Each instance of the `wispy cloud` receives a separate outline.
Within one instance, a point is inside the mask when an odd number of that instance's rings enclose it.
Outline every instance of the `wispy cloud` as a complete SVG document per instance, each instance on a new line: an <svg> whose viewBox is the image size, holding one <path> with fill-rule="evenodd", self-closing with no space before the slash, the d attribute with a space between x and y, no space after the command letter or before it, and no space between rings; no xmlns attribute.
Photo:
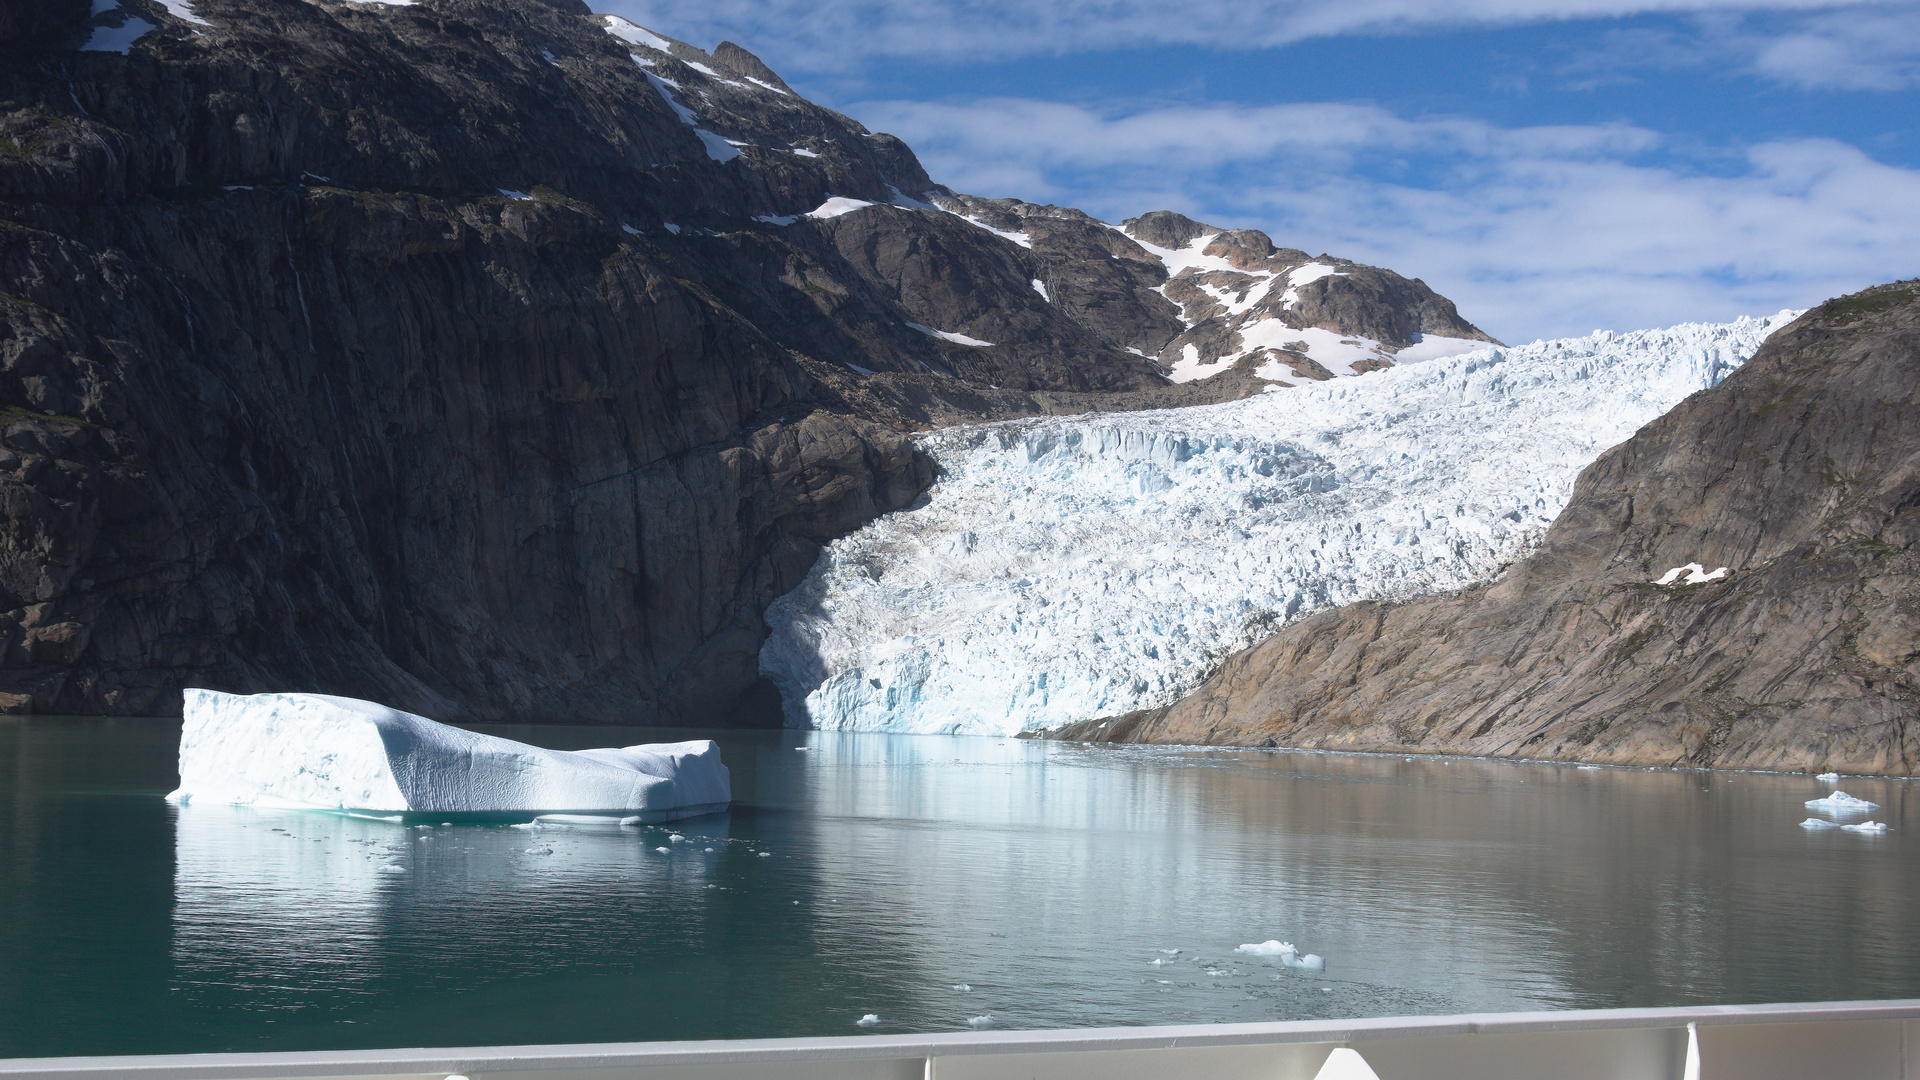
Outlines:
<svg viewBox="0 0 1920 1080"><path fill-rule="evenodd" d="M1559 336L1601 327L1627 329L1801 306L1878 281L1920 274L1920 172L1885 165L1848 144L1822 139L1776 141L1722 151L1708 161L1683 157L1658 133L1629 125L1501 127L1467 117L1408 118L1368 105L1184 106L1120 113L1052 102L1002 99L967 103L871 102L850 109L871 126L892 131L917 146L935 177L964 190L1052 201L1074 191L1090 210L1113 219L1159 208L1178 209L1219 224L1261 227L1283 244L1375 262L1424 279L1460 303L1464 314L1501 337Z"/></svg>
<svg viewBox="0 0 1920 1080"><path fill-rule="evenodd" d="M845 71L849 65L873 58L919 58L964 64L1053 55L1190 45L1234 52L1282 47L1311 39L1623 18L1639 15L1790 12L1826 14L1754 47L1759 71L1791 79L1843 79L1846 65L1866 65L1868 79L1910 78L1916 47L1913 0L1850 3L1845 0L1457 0L1445 4L1414 0L1190 0L1172 5L1161 0L974 0L962 4L915 0L711 0L693 7L673 0L606 0L608 9L700 45L731 37L797 73Z"/></svg>

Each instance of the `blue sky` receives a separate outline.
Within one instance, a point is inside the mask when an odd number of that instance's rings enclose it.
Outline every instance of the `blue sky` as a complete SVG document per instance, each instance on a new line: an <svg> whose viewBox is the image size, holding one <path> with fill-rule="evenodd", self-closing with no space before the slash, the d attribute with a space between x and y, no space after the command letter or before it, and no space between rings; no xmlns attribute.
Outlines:
<svg viewBox="0 0 1920 1080"><path fill-rule="evenodd" d="M965 192L1077 206L1110 220L1171 208L1219 225L1263 228L1280 244L1377 263L1428 281L1484 329L1509 342L1767 313L1920 271L1920 2L1862 4L1473 0L1443 5L1403 0L1069 0L1054 4L880 0L598 0L605 9L706 48L729 38L757 53L807 96L908 140L937 180Z"/></svg>

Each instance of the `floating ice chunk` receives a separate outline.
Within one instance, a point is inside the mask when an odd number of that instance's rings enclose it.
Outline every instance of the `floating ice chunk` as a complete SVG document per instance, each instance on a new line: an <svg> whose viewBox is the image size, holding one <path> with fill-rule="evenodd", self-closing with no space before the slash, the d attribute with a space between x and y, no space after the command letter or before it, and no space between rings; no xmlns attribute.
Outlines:
<svg viewBox="0 0 1920 1080"><path fill-rule="evenodd" d="M510 828L522 830L536 830L540 828L540 824L537 818L536 821L509 825Z"/></svg>
<svg viewBox="0 0 1920 1080"><path fill-rule="evenodd" d="M191 688L184 691L184 721L179 760L181 784L168 801L299 808L419 811L626 811L636 819L657 822L724 810L730 801L730 777L714 742L704 741L573 751L555 751L471 732L358 699L308 694L236 695Z"/></svg>
<svg viewBox="0 0 1920 1080"><path fill-rule="evenodd" d="M525 854L536 855L552 855L555 851L550 847L525 848Z"/></svg>
<svg viewBox="0 0 1920 1080"><path fill-rule="evenodd" d="M670 843L678 843L685 842L686 839L684 835L676 833L670 833L668 838Z"/></svg>
<svg viewBox="0 0 1920 1080"><path fill-rule="evenodd" d="M1602 766L1591 764L1584 764L1577 766L1578 770L1586 771L1599 770Z"/></svg>
<svg viewBox="0 0 1920 1080"><path fill-rule="evenodd" d="M1690 563L1686 565L1670 569L1653 583L1664 586L1677 583L1692 584L1701 584L1726 577L1730 569L1723 566L1711 572L1707 572L1701 563Z"/></svg>
<svg viewBox="0 0 1920 1080"><path fill-rule="evenodd" d="M657 846L654 851L664 854L671 854L671 848L667 846Z"/></svg>
<svg viewBox="0 0 1920 1080"><path fill-rule="evenodd" d="M967 1022L970 1027L977 1029L982 1029L992 1027L995 1020L991 1014L984 1014L984 1015L968 1018Z"/></svg>
<svg viewBox="0 0 1920 1080"><path fill-rule="evenodd" d="M1841 778L1839 774L1832 772L1828 772L1817 775L1816 779L1826 782L1837 784Z"/></svg>
<svg viewBox="0 0 1920 1080"><path fill-rule="evenodd" d="M1288 966L1306 970L1324 970L1325 963L1323 958L1315 954L1301 955L1293 944L1270 939L1266 942L1255 944L1244 944L1237 947L1236 952L1252 955L1276 958Z"/></svg>
<svg viewBox="0 0 1920 1080"><path fill-rule="evenodd" d="M951 989L961 992L970 992L972 988L969 984L962 983L960 984L953 984Z"/></svg>
<svg viewBox="0 0 1920 1080"><path fill-rule="evenodd" d="M705 853L713 853L717 850L712 847L707 847L703 849Z"/></svg>
<svg viewBox="0 0 1920 1080"><path fill-rule="evenodd" d="M1836 790L1825 798L1805 801L1806 808L1830 812L1862 812L1879 808L1879 804L1854 797L1841 790Z"/></svg>
<svg viewBox="0 0 1920 1080"><path fill-rule="evenodd" d="M759 852L757 856L763 858L767 857L771 857L771 852Z"/></svg>
<svg viewBox="0 0 1920 1080"><path fill-rule="evenodd" d="M1875 821L1869 820L1868 821L1840 826L1843 830L1861 833L1880 834L1887 832L1889 828L1886 824Z"/></svg>
<svg viewBox="0 0 1920 1080"><path fill-rule="evenodd" d="M386 873L402 873L406 872L406 866L396 863L384 864L378 868L379 872Z"/></svg>
<svg viewBox="0 0 1920 1080"><path fill-rule="evenodd" d="M568 827L612 826L623 827L631 827L644 823L641 815L542 814L536 817L534 825L548 825Z"/></svg>
<svg viewBox="0 0 1920 1080"><path fill-rule="evenodd" d="M860 1017L856 1022L857 1026L869 1027L878 1025L881 1021L877 1014L869 1013Z"/></svg>
<svg viewBox="0 0 1920 1080"><path fill-rule="evenodd" d="M1816 830L1834 829L1840 827L1837 823L1829 820L1817 818L1808 818L1799 823L1803 829Z"/></svg>
<svg viewBox="0 0 1920 1080"><path fill-rule="evenodd" d="M1182 950L1178 949L1162 949L1158 951L1168 956L1172 956L1180 954Z"/></svg>

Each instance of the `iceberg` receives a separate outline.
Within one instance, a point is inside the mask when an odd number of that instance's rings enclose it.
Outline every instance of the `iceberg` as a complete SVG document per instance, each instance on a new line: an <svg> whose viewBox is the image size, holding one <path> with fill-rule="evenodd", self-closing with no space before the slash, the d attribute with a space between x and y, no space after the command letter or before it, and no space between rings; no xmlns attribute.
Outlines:
<svg viewBox="0 0 1920 1080"><path fill-rule="evenodd" d="M190 688L184 691L179 788L166 797L170 802L268 806L299 809L438 812L481 811L622 812L613 824L653 823L726 810L731 799L729 774L714 743L706 740L574 751L556 751L472 732L363 700L315 694L283 693L240 695Z"/></svg>
<svg viewBox="0 0 1920 1080"><path fill-rule="evenodd" d="M1852 796L1843 791L1837 790L1830 795L1819 799L1809 800L1804 803L1805 808L1835 813L1863 812L1878 808L1879 804Z"/></svg>
<svg viewBox="0 0 1920 1080"><path fill-rule="evenodd" d="M1262 943L1240 945L1233 951L1245 954L1279 959L1285 966L1307 970L1324 970L1325 960L1317 954L1301 955L1292 943L1270 939Z"/></svg>

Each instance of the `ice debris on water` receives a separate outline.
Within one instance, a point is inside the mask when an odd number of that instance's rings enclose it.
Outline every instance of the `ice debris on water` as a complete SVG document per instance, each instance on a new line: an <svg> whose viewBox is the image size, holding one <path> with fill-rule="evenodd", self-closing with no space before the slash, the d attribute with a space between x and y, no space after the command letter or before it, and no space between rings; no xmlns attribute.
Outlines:
<svg viewBox="0 0 1920 1080"><path fill-rule="evenodd" d="M1830 783L1838 783L1841 778L1839 774L1832 772L1828 772L1817 775L1816 779Z"/></svg>
<svg viewBox="0 0 1920 1080"><path fill-rule="evenodd" d="M968 1026L977 1029L984 1029L992 1026L994 1022L994 1017L990 1014L985 1014L967 1019Z"/></svg>
<svg viewBox="0 0 1920 1080"><path fill-rule="evenodd" d="M869 1027L878 1025L881 1021L877 1014L869 1013L861 1016L856 1022L857 1026Z"/></svg>
<svg viewBox="0 0 1920 1080"><path fill-rule="evenodd" d="M1292 943L1270 939L1266 942L1254 944L1242 944L1235 949L1236 952L1258 956L1276 958L1288 966L1305 970L1324 970L1325 962L1323 958L1315 954L1301 955Z"/></svg>
<svg viewBox="0 0 1920 1080"><path fill-rule="evenodd" d="M525 854L536 855L552 855L554 852L551 847L525 848Z"/></svg>
<svg viewBox="0 0 1920 1080"><path fill-rule="evenodd" d="M1803 829L1814 830L1834 829L1839 827L1838 823L1830 820L1818 818L1808 818L1799 823Z"/></svg>
<svg viewBox="0 0 1920 1080"><path fill-rule="evenodd" d="M671 854L671 848L663 845L655 848L656 851L663 854Z"/></svg>
<svg viewBox="0 0 1920 1080"><path fill-rule="evenodd" d="M1887 832L1889 828L1886 824L1871 820L1863 822L1840 826L1841 830L1862 833L1878 834Z"/></svg>
<svg viewBox="0 0 1920 1080"><path fill-rule="evenodd" d="M963 992L970 992L972 988L968 983L952 984L952 990Z"/></svg>
<svg viewBox="0 0 1920 1080"><path fill-rule="evenodd" d="M402 873L406 872L406 867L400 864L394 863L382 865L378 868L379 872L386 873Z"/></svg>
<svg viewBox="0 0 1920 1080"><path fill-rule="evenodd" d="M1879 808L1879 804L1852 796L1842 790L1837 790L1825 798L1806 801L1804 805L1810 809L1832 812L1862 812Z"/></svg>
<svg viewBox="0 0 1920 1080"><path fill-rule="evenodd" d="M759 852L757 857L771 857L771 852Z"/></svg>

